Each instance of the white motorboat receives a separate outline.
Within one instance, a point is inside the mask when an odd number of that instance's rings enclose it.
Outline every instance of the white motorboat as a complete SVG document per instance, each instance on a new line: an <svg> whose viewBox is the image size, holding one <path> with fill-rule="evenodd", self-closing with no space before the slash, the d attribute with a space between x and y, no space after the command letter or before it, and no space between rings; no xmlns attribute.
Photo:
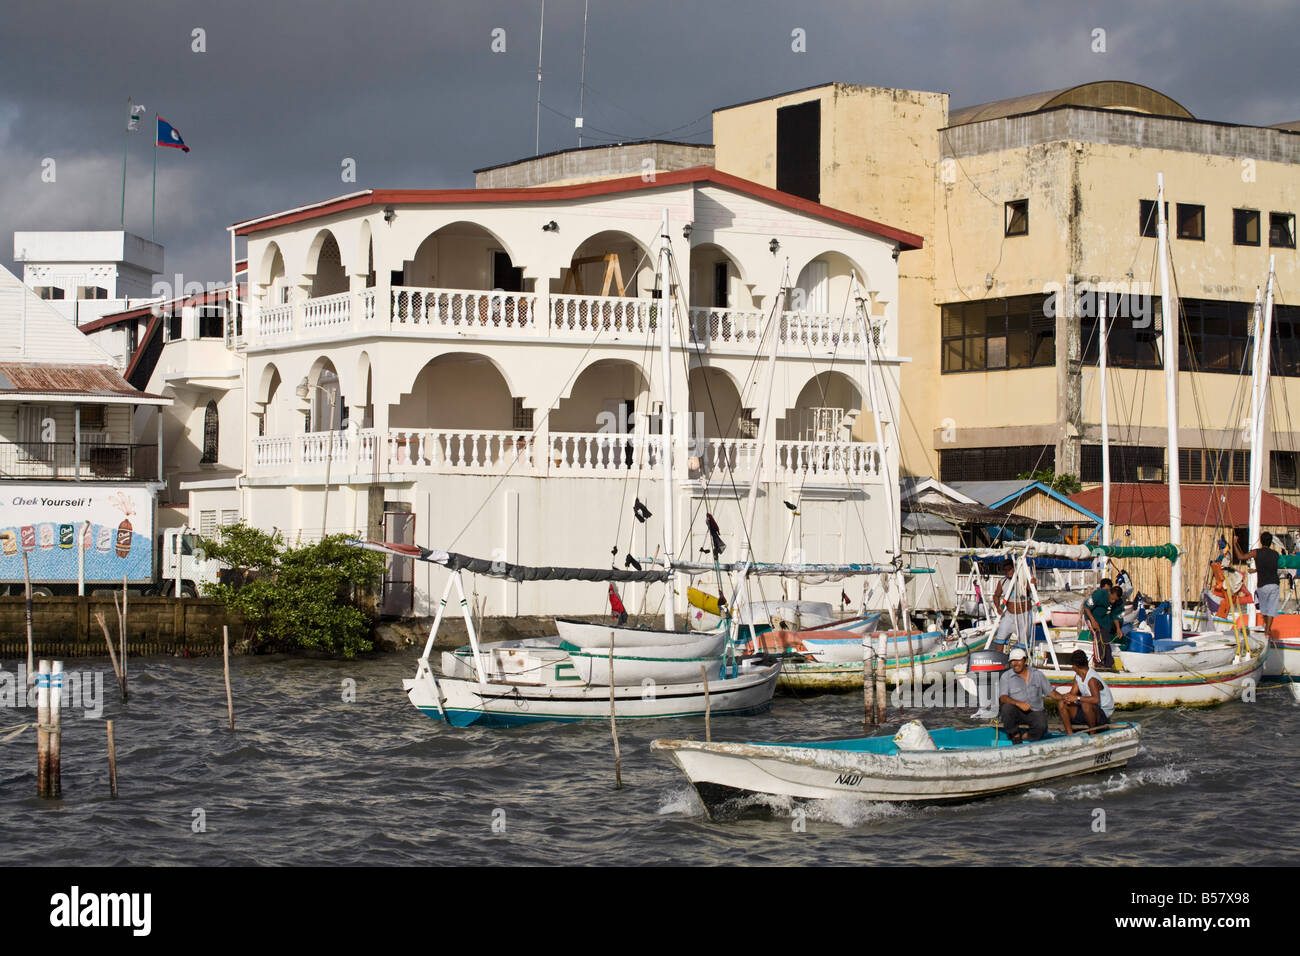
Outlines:
<svg viewBox="0 0 1300 956"><path fill-rule="evenodd" d="M927 733L914 722L908 734L816 742L728 743L665 739L654 740L651 749L668 753L691 781L711 817L728 815L728 809L744 809L746 796L765 795L801 800L849 798L866 802L904 802L968 800L1123 766L1139 752L1139 725L1131 723L1114 724L1102 730L1065 735L1050 733L1040 741L1013 745L1005 733L991 726L964 730L946 728Z"/></svg>
<svg viewBox="0 0 1300 956"><path fill-rule="evenodd" d="M587 686L576 678L568 685L450 678L435 676L426 658L421 660L416 676L402 681L411 704L427 716L454 726L506 727L548 721L609 720L611 710L611 687ZM613 687L613 715L619 720L703 716L707 709L713 716L754 714L769 708L782 665L758 660L742 660L737 675L706 684L702 681L621 685Z"/></svg>

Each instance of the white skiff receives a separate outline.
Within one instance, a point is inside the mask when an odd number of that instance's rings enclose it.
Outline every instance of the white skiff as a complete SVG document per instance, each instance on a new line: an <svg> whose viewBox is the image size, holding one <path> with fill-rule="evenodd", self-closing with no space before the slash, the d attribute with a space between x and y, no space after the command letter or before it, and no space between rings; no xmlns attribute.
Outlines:
<svg viewBox="0 0 1300 956"><path fill-rule="evenodd" d="M612 636L615 649L660 646L664 649L661 656L676 656L678 651L666 651L668 646L683 646L682 656L697 656L685 649L707 636L713 636L714 631L671 631L588 622L556 617L556 623L559 637L566 642L586 650L598 651L603 649L608 652ZM725 628L717 628L715 632L725 634Z"/></svg>
<svg viewBox="0 0 1300 956"><path fill-rule="evenodd" d="M661 739L652 742L652 749L668 753L691 781L710 815L724 816L747 796L766 795L797 799L836 799L899 802L967 800L1123 766L1139 752L1139 725L1127 722L1094 733L1052 734L1037 742L1014 745L997 728L945 729L930 732L935 749L901 749L890 736L807 743L707 743L702 741Z"/></svg>
<svg viewBox="0 0 1300 956"><path fill-rule="evenodd" d="M402 682L411 704L427 716L457 726L505 727L547 721L608 720L610 715L610 688L583 685L576 677L570 685L494 682L438 677L423 659L415 676ZM705 685L700 681L686 683L614 686L614 708L617 719L641 719L704 716L706 706ZM766 664L756 661L742 661L738 676L708 683L708 707L713 716L760 713L770 706L781 667L780 662Z"/></svg>

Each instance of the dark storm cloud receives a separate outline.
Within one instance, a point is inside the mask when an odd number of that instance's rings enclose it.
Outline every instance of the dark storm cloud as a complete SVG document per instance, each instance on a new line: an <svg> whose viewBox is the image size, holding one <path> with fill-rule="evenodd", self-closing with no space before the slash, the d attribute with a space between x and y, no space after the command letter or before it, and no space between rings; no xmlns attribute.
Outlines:
<svg viewBox="0 0 1300 956"><path fill-rule="evenodd" d="M159 156L158 239L167 246L167 268L200 280L226 273L227 224L360 188L472 186L472 170L533 153L539 1L477 2L234 2L217 5L180 0L120 3L51 1L7 4L0 44L0 261L8 260L10 233L17 228L117 226L126 96L131 95L178 126L193 152L163 150ZM1203 118L1262 125L1300 118L1290 62L1299 8L1293 3L1104 2L1063 6L1034 2L890 3L712 0L642 3L590 0L585 143L650 136L709 142L711 108L831 80L950 92L955 107L1098 79L1130 79L1162 90ZM574 145L584 0L549 0L546 9L541 151ZM148 235L151 124L129 143L127 227ZM339 164L347 157L357 160L357 184L341 182ZM41 160L56 160L57 182L41 183ZM191 30L205 29L207 53L192 53ZM1107 53L1092 53L1092 30L1106 30ZM792 52L791 31L806 30L807 53ZM506 53L491 53L492 30L505 29Z"/></svg>

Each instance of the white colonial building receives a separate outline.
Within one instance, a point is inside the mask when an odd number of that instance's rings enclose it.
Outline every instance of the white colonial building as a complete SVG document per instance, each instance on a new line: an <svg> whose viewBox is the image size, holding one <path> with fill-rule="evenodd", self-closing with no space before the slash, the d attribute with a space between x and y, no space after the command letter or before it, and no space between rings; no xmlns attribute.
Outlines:
<svg viewBox="0 0 1300 956"><path fill-rule="evenodd" d="M921 244L917 236L699 166L656 175L531 188L365 191L237 224L247 244L248 302L242 340L246 444L238 507L249 522L306 538L344 530L524 564L598 567L663 557L662 425L666 394L675 424L672 485L677 557L698 559L707 543L705 512L716 516L732 559L750 545L759 560L886 561L897 516L897 453L892 441L879 461L865 383L866 336L878 341L883 418L898 407L897 252ZM606 607L605 586L570 582L525 586L493 580L476 585L483 614L597 613ZM442 586L442 570L399 560L386 578L384 606L389 613L428 613ZM656 259L663 211L670 222L673 297L668 390L660 352ZM763 325L780 303L769 441L760 449L767 363ZM630 611L659 612L663 588L635 586L623 595ZM749 484L757 469L761 481L756 522L746 536L742 519ZM851 289L854 274L865 297L871 332L857 313ZM805 589L804 598L839 599L841 584ZM644 523L632 516L637 498L653 513ZM191 510L204 507L202 488L191 489ZM863 588L847 585L856 604Z"/></svg>

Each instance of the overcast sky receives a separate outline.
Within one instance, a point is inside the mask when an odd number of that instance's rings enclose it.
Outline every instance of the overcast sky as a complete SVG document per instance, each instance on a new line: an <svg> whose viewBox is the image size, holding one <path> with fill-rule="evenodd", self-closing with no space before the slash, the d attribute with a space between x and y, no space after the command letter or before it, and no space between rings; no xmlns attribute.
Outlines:
<svg viewBox="0 0 1300 956"><path fill-rule="evenodd" d="M228 224L365 187L472 187L473 170L533 154L540 0L233 0L218 5L190 0L6 0L0 56L0 262L10 267L14 229L118 227L127 96L173 123L193 151L158 150L157 239L166 246L166 270L199 282L228 276ZM865 2L857 0L589 0L584 143L652 137L711 142L711 109L827 81L949 92L954 107L1101 79L1132 80L1167 93L1200 118L1262 126L1300 118L1295 49L1300 7L1295 0L1156 0L1055 4L1032 0ZM575 146L584 0L547 0L545 19L541 152ZM152 122L128 140L126 228L149 236ZM356 184L340 180L344 158L357 161ZM1093 53L1093 30L1105 29L1106 53ZM794 29L806 30L806 52L792 52ZM505 52L492 52L493 30L505 30ZM195 28L205 30L206 53L193 52ZM55 182L42 182L44 159L54 159Z"/></svg>

